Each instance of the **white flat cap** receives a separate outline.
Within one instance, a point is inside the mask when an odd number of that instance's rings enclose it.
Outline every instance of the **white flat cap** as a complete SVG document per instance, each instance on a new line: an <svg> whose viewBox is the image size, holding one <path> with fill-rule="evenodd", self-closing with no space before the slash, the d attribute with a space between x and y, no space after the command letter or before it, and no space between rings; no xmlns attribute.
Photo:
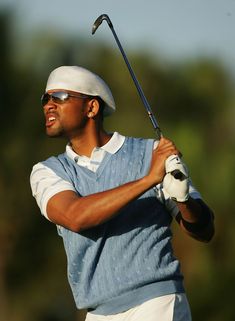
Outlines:
<svg viewBox="0 0 235 321"><path fill-rule="evenodd" d="M49 76L46 87L46 92L50 90L61 89L77 92L88 95L95 96L99 96L103 100L105 104L104 111L104 116L107 116L113 113L116 109L114 99L110 89L106 83L99 76L92 72L82 67L78 66L61 66L52 71Z"/></svg>

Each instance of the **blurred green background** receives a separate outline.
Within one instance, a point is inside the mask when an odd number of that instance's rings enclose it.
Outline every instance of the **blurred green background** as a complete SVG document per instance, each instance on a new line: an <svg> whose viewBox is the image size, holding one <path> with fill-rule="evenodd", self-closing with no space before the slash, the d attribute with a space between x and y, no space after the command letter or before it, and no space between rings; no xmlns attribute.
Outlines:
<svg viewBox="0 0 235 321"><path fill-rule="evenodd" d="M0 321L84 321L85 311L76 311L66 276L66 261L61 240L57 235L55 226L42 217L31 194L29 179L32 166L37 162L50 156L64 151L65 141L47 138L44 133L44 121L40 101L49 72L55 67L65 64L79 64L100 74L110 85L118 107L115 115L105 121L106 129L112 131L116 130L126 135L149 137L154 137L153 129L122 59L115 45L109 45L104 41L87 41L81 36L66 36L44 28L33 32L26 42L16 36L14 17L11 10L1 10L0 15L0 61L1 65L0 90L1 147L0 170ZM192 180L216 215L216 234L212 242L208 244L199 243L182 234L177 225L173 224L175 253L180 258L185 278L185 282L194 320L215 321L235 321L235 309L232 302L235 282L235 214L234 196L235 184L235 129L234 125L235 111L234 73L216 56L189 57L182 62L169 62L160 55L154 55L143 49L127 52L132 65L165 135L173 140L179 146L190 169Z"/></svg>

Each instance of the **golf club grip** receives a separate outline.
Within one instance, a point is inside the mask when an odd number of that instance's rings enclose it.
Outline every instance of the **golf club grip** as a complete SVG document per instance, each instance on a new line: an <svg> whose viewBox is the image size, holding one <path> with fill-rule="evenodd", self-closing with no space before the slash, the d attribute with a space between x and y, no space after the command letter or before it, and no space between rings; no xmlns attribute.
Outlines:
<svg viewBox="0 0 235 321"><path fill-rule="evenodd" d="M150 118L154 127L155 132L157 140L160 140L163 136L163 135L160 128L157 125L157 127L153 124L155 124L154 120L155 120L154 114L153 116L152 113ZM184 175L177 169L176 169L171 172L171 173L175 179L182 180Z"/></svg>

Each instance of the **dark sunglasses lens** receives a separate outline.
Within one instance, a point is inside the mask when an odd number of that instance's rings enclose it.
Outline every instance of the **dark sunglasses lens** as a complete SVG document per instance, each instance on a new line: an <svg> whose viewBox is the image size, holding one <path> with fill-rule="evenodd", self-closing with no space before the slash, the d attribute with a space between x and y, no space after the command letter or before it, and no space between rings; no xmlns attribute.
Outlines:
<svg viewBox="0 0 235 321"><path fill-rule="evenodd" d="M42 96L41 100L42 104L42 106L45 106L49 101L51 98L54 102L59 103L61 103L65 101L69 98L69 94L65 92L55 92L51 94L46 93Z"/></svg>
<svg viewBox="0 0 235 321"><path fill-rule="evenodd" d="M52 100L58 103L64 102L65 101L69 98L69 94L65 92L55 92L51 94Z"/></svg>

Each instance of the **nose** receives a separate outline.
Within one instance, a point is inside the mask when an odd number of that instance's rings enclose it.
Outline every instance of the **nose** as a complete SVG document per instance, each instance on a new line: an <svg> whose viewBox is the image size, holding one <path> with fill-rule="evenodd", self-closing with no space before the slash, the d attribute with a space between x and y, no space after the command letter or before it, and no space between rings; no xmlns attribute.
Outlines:
<svg viewBox="0 0 235 321"><path fill-rule="evenodd" d="M56 110L57 109L57 105L54 103L52 99L50 99L43 107L45 113L46 113L50 111Z"/></svg>

